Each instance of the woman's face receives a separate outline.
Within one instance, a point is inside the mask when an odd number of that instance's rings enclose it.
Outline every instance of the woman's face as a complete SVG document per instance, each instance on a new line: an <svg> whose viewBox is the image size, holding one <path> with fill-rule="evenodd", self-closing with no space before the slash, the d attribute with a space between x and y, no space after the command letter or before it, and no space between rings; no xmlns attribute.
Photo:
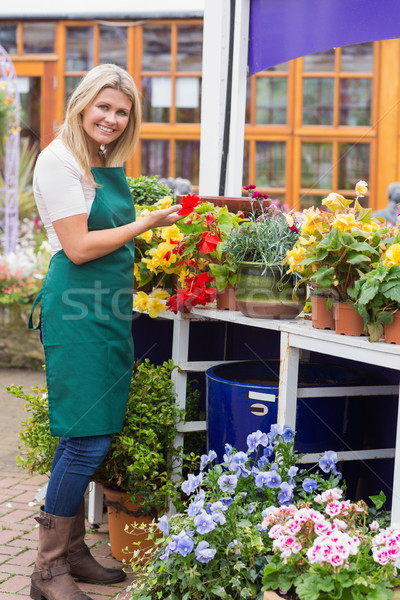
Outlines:
<svg viewBox="0 0 400 600"><path fill-rule="evenodd" d="M131 101L122 91L111 88L104 88L88 106L84 110L82 114L82 124L88 140L90 148L93 152L97 152L101 145L109 144L119 138L128 125L130 112L132 107Z"/></svg>

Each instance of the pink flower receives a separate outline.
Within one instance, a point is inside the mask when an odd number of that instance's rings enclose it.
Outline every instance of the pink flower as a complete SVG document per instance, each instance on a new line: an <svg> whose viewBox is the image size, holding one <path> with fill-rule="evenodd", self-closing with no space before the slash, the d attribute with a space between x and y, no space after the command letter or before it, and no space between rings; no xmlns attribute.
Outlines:
<svg viewBox="0 0 400 600"><path fill-rule="evenodd" d="M379 529L379 523L375 520L369 525L371 526L369 526L372 531Z"/></svg>

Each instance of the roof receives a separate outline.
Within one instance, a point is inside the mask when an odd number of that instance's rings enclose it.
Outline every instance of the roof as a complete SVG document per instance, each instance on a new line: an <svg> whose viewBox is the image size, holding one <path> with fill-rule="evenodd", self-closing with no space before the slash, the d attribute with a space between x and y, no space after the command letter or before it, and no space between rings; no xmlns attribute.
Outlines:
<svg viewBox="0 0 400 600"><path fill-rule="evenodd" d="M108 2L101 3L97 0L60 0L56 2L52 0L15 0L11 2L3 2L0 8L0 19L24 20L30 19L137 19L174 18L188 18L203 17L205 0L116 0L112 3Z"/></svg>

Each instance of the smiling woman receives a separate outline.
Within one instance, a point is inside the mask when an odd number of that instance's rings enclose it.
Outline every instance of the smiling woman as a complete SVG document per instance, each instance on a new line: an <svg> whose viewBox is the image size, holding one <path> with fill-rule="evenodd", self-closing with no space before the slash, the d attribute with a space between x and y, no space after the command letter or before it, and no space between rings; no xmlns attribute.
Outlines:
<svg viewBox="0 0 400 600"><path fill-rule="evenodd" d="M129 116L132 107L132 103L123 91L111 88L105 88L96 96L95 100L86 107L82 114L82 125L87 137L90 157L92 166L104 166L104 157L101 151L101 147L118 139L125 130L128 124Z"/></svg>

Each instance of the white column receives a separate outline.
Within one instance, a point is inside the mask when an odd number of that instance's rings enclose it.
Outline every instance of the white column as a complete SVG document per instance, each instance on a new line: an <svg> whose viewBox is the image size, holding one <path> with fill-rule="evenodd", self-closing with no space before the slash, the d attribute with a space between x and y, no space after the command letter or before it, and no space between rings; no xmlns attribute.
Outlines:
<svg viewBox="0 0 400 600"><path fill-rule="evenodd" d="M203 66L201 112L200 164L199 185L199 195L219 195L219 186L226 94L229 42L229 30L230 0L205 0L203 35Z"/></svg>
<svg viewBox="0 0 400 600"><path fill-rule="evenodd" d="M243 161L246 99L248 47L250 0L236 0L234 46L233 64L232 85L232 95L230 129L230 139L228 156L227 175L225 191L225 196L240 197L242 193ZM245 182L245 184L250 183L255 182Z"/></svg>
<svg viewBox="0 0 400 600"><path fill-rule="evenodd" d="M400 385L399 388L399 393L398 416L397 420L396 443L395 453L394 474L392 497L391 524L397 526L395 527L400 527Z"/></svg>
<svg viewBox="0 0 400 600"><path fill-rule="evenodd" d="M281 425L287 425L295 431L296 425L297 396L298 382L299 358L299 349L290 345L290 333L281 331L280 360L279 387L278 410L278 423Z"/></svg>

